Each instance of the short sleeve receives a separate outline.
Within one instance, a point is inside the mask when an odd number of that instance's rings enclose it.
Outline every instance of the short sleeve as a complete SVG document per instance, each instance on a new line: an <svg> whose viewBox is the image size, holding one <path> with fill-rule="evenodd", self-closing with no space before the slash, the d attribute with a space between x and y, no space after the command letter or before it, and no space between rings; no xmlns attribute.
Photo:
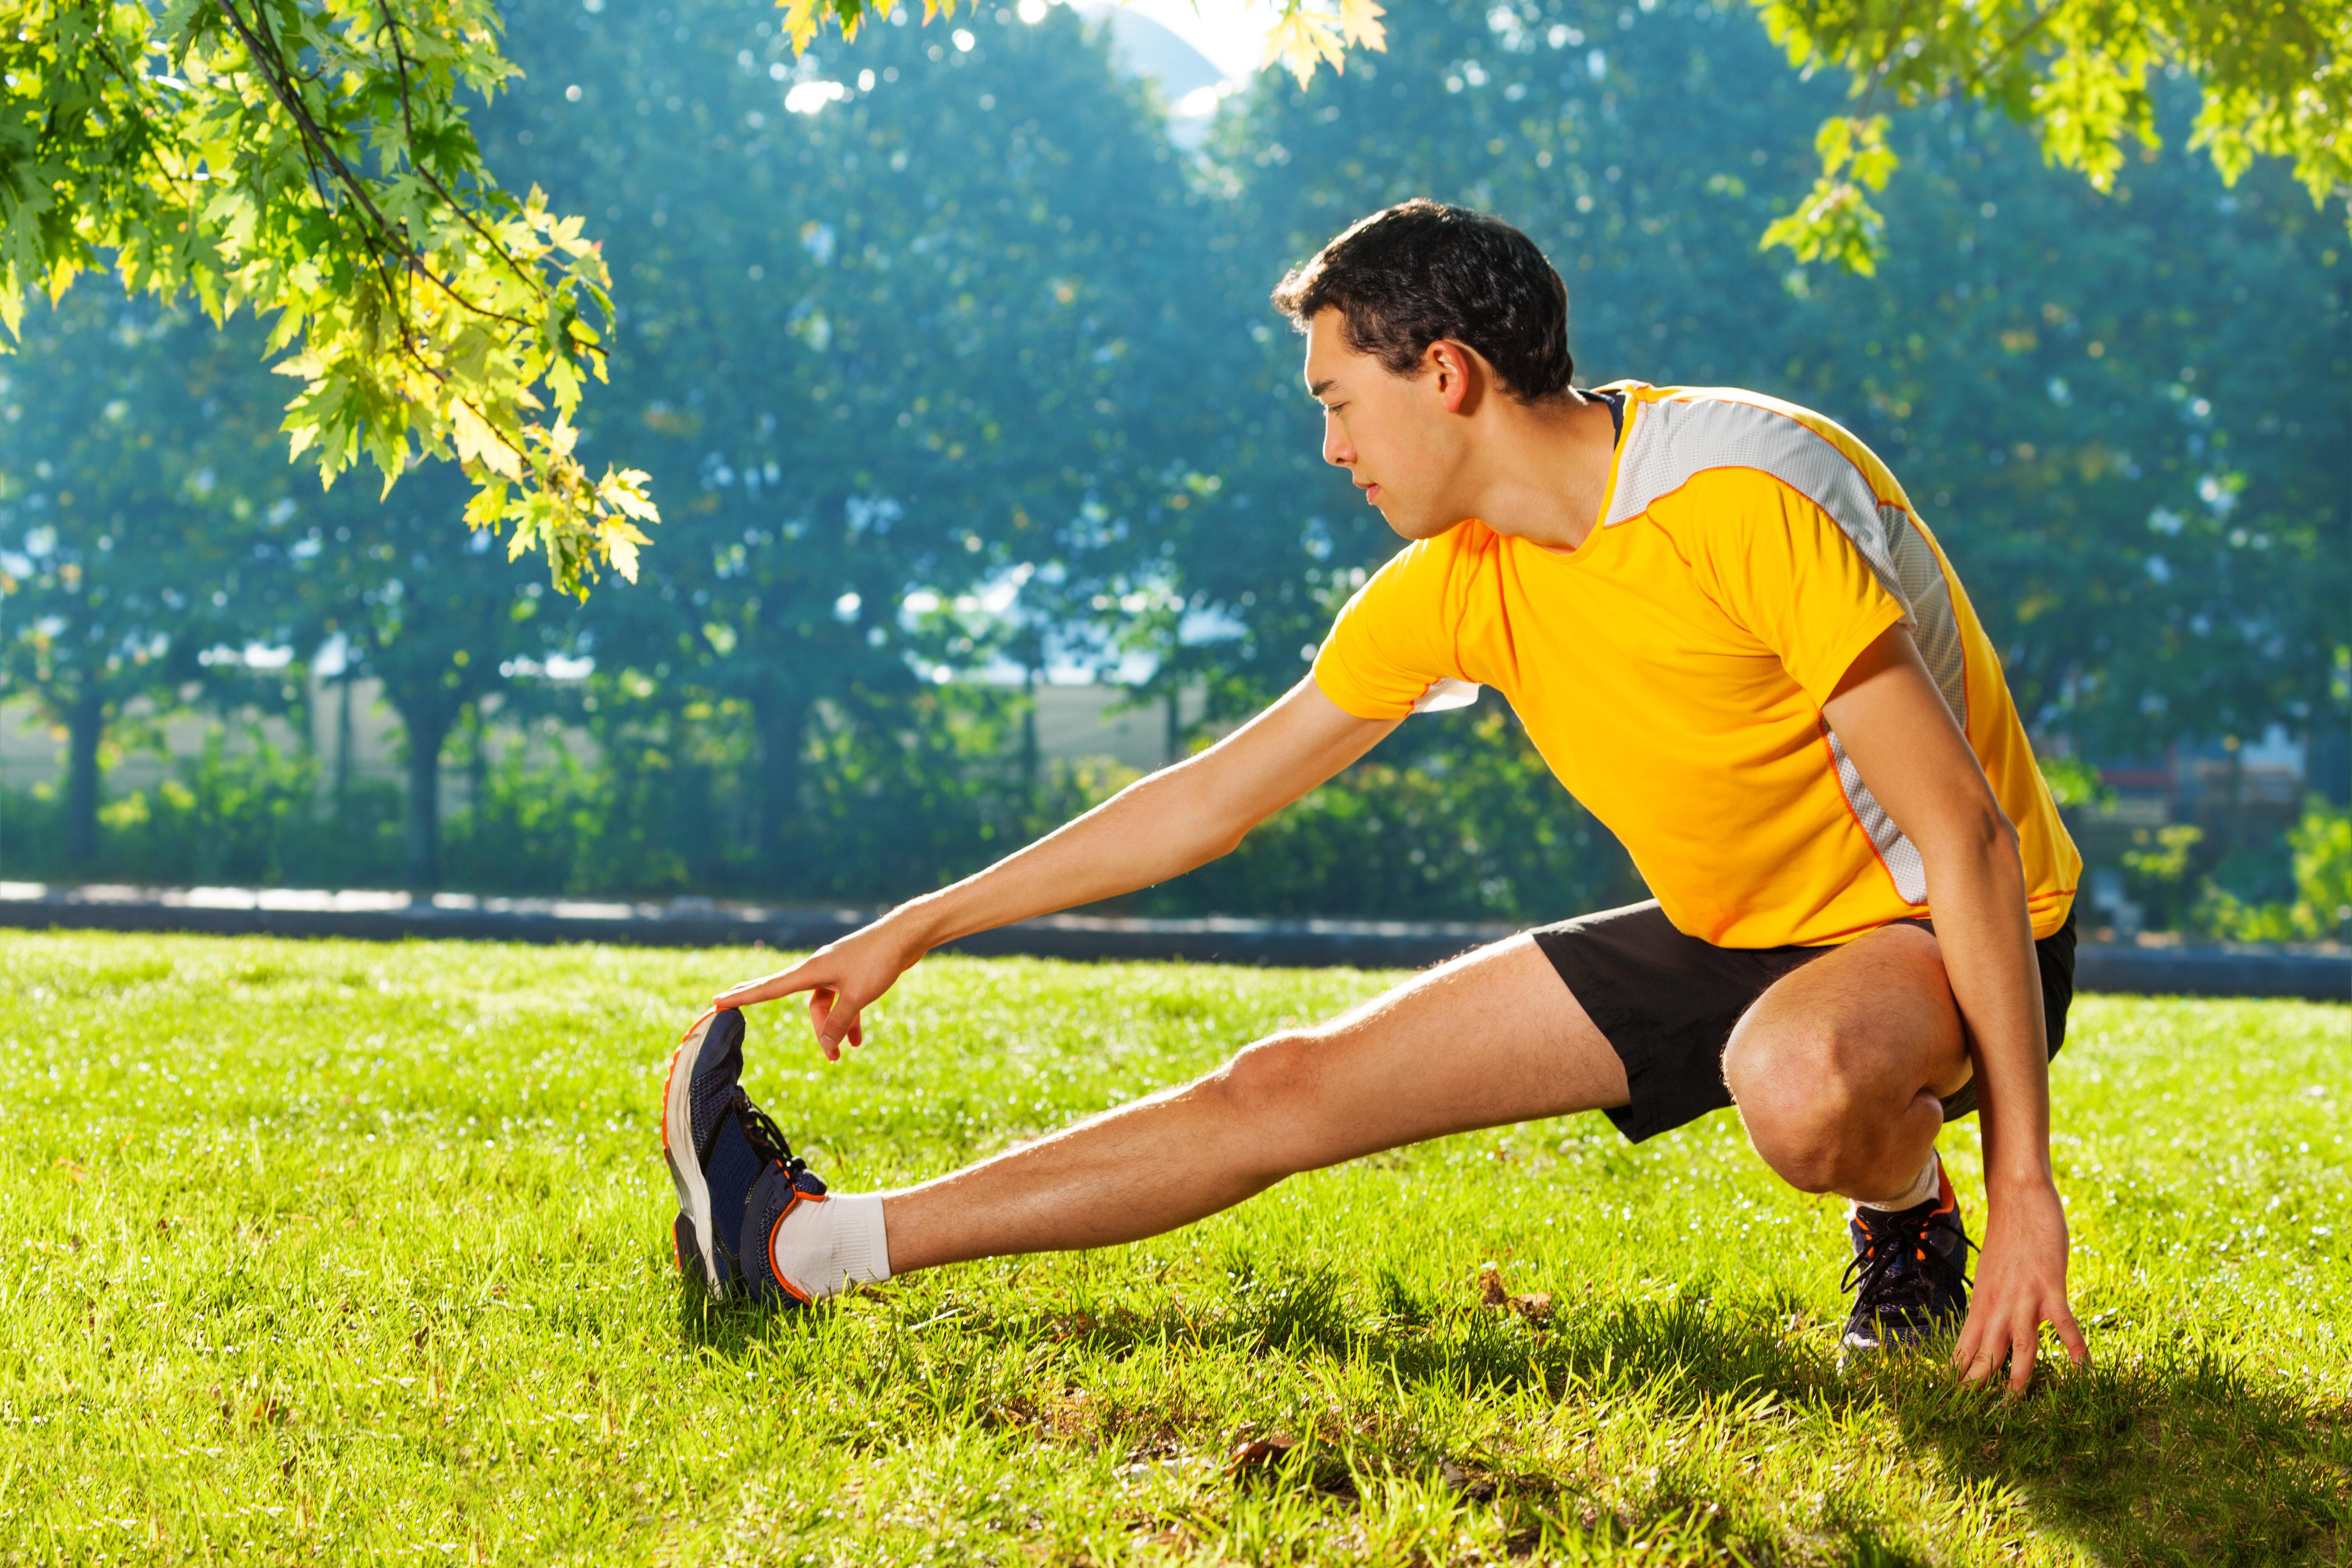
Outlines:
<svg viewBox="0 0 2352 1568"><path fill-rule="evenodd" d="M1915 624L1909 605L1884 581L1864 552L1829 513L1807 497L1759 473L1732 469L1711 476L1727 492L1701 505L1717 524L1708 529L1707 565L1724 607L1774 653L1816 706L1825 706L1855 658L1891 626Z"/></svg>
<svg viewBox="0 0 2352 1568"><path fill-rule="evenodd" d="M1342 607L1314 660L1312 674L1319 689L1342 710L1367 720L1402 720L1415 710L1439 683L1463 680L1454 651L1454 616L1449 613L1449 551L1444 537L1410 545L1381 568Z"/></svg>

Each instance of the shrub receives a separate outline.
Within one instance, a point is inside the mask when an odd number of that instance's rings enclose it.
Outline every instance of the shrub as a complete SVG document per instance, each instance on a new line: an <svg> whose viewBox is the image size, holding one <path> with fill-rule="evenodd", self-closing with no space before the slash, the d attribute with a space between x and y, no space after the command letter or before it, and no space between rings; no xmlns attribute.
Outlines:
<svg viewBox="0 0 2352 1568"><path fill-rule="evenodd" d="M2352 938L2352 807L2335 805L2316 795L2306 798L2303 817L2288 834L2296 895L2292 902L2243 900L2210 879L2190 916L2199 931L2231 940L2259 942Z"/></svg>

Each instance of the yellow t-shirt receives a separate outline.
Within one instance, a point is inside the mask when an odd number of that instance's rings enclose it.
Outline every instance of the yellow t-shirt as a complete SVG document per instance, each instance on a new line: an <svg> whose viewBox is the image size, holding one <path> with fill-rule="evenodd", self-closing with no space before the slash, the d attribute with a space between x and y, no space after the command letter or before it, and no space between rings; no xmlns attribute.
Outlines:
<svg viewBox="0 0 2352 1568"><path fill-rule="evenodd" d="M1999 664L1956 574L1886 467L1850 433L1816 413L1735 389L1660 388L1627 382L1625 415L1599 525L1573 552L1549 550L1469 521L1395 555L1345 605L1313 665L1318 685L1341 709L1364 719L1390 719L1461 700L1460 682L1494 686L1512 703L1556 776L1623 844L1675 929L1724 947L1838 943L1897 918L1929 917L1923 858L1864 785L1821 710L1855 657L1890 625L1906 623L2020 838L2035 936L2055 932L2071 907L2081 863L2039 771Z"/></svg>

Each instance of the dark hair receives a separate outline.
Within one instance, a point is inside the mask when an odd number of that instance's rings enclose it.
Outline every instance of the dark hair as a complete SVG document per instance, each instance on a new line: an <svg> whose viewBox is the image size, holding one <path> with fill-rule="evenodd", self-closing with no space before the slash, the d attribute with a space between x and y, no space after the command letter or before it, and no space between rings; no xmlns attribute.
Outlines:
<svg viewBox="0 0 2352 1568"><path fill-rule="evenodd" d="M1431 342L1442 338L1463 342L1484 356L1519 401L1535 404L1568 389L1574 368L1567 340L1567 289L1559 275L1528 237L1496 216L1418 197L1362 218L1327 244L1304 266L1286 274L1271 297L1302 333L1313 317L1327 307L1341 310L1345 342L1359 353L1374 354L1392 374L1413 375Z"/></svg>

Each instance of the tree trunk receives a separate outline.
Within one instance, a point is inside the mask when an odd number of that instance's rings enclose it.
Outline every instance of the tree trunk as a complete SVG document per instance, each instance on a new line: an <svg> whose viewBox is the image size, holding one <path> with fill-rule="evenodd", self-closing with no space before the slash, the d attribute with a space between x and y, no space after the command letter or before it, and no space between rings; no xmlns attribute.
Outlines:
<svg viewBox="0 0 2352 1568"><path fill-rule="evenodd" d="M336 816L340 822L348 810L352 774L351 757L354 736L352 686L352 679L347 668L341 679L338 710L333 790Z"/></svg>
<svg viewBox="0 0 2352 1568"><path fill-rule="evenodd" d="M764 694L752 700L760 742L759 853L772 874L781 879L791 875L802 816L803 745L811 700L805 694L794 691Z"/></svg>
<svg viewBox="0 0 2352 1568"><path fill-rule="evenodd" d="M2245 842L2245 784L2242 739L2232 736L2227 749L2228 808L2226 841L2216 859L2235 852Z"/></svg>
<svg viewBox="0 0 2352 1568"><path fill-rule="evenodd" d="M478 836L483 830L483 805L488 794L487 774L487 731L478 700L467 709L466 730L467 745L466 773L467 787L467 807L470 834Z"/></svg>
<svg viewBox="0 0 2352 1568"><path fill-rule="evenodd" d="M86 691L77 697L68 715L68 745L66 800L65 850L67 865L76 873L85 873L94 868L98 855L99 754L105 725L104 701L99 694Z"/></svg>
<svg viewBox="0 0 2352 1568"><path fill-rule="evenodd" d="M440 816L438 792L441 754L450 725L450 716L443 712L429 717L403 715L409 745L408 781L406 809L406 883L411 895L428 894L437 889L440 879Z"/></svg>
<svg viewBox="0 0 2352 1568"><path fill-rule="evenodd" d="M1039 682L1036 668L1031 668L1024 670L1024 705L1022 716L1020 762L1021 775L1024 791L1034 805L1040 772L1041 754L1037 723L1036 697Z"/></svg>

